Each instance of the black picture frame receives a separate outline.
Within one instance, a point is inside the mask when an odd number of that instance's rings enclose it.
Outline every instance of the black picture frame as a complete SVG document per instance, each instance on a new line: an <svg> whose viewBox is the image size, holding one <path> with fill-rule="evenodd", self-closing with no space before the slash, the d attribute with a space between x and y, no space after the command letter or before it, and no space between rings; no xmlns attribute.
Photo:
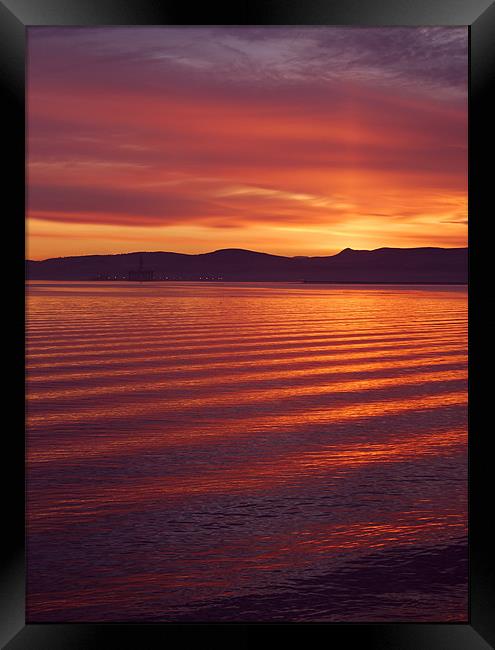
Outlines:
<svg viewBox="0 0 495 650"><path fill-rule="evenodd" d="M488 316L494 302L484 290L484 280L489 274L489 241L485 233L489 219L491 172L490 153L491 114L495 111L489 97L489 79L495 68L495 4L489 0L241 0L222 8L208 2L197 7L171 0L0 0L0 81L3 90L4 130L11 137L3 156L7 164L4 185L4 200L11 199L8 217L15 225L7 246L15 253L8 275L19 280L15 288L15 313L9 340L13 343L23 344L24 294L21 284L24 280L24 151L25 133L24 110L24 56L26 27L37 25L342 25L469 25L470 38L469 189L469 494L470 606L469 623L447 624L213 624L25 624L24 509L24 448L22 408L16 408L14 425L4 426L4 466L12 469L3 500L10 506L8 517L4 514L3 551L0 579L0 641L7 650L44 650L134 647L143 649L193 645L236 648L284 643L289 640L314 646L318 642L335 649L355 645L387 650L485 650L495 645L495 619L493 543L490 531L492 484L489 419L483 420L483 413L488 414L487 401L482 395L485 372L493 369L491 348L485 335L493 323ZM24 393L23 369L17 361L9 377L9 385L21 399Z"/></svg>

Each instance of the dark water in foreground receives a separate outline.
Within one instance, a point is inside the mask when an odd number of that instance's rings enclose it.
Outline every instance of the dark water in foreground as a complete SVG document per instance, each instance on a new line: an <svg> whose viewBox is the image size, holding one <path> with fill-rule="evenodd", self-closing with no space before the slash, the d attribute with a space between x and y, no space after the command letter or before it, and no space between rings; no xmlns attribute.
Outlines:
<svg viewBox="0 0 495 650"><path fill-rule="evenodd" d="M150 284L33 282L28 286L28 621L465 621L467 617L467 385L467 293L465 287L427 287L161 283Z"/></svg>

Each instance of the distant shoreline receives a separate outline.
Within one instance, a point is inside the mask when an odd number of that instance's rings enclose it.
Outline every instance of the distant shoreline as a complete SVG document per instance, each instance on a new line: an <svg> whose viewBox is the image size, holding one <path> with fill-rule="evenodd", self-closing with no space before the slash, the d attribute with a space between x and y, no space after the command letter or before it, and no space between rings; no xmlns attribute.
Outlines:
<svg viewBox="0 0 495 650"><path fill-rule="evenodd" d="M414 285L437 286L468 286L468 282L436 281L368 281L330 280L326 281L322 280L199 280L201 279L165 280L133 281L122 279L114 280L76 279L46 279L26 279L26 283L33 282L57 282L80 283L93 283L97 284L112 283L123 283L131 285L152 285L158 283L177 283L214 284L218 283L225 284L250 284L254 283L265 284L291 284L295 285L308 284L356 285L394 285L398 286L403 285L409 286Z"/></svg>
<svg viewBox="0 0 495 650"><path fill-rule="evenodd" d="M305 280L301 283L308 284L361 284L372 285L376 284L383 285L383 284L390 285L450 285L467 286L469 282L459 282L447 281L441 282L435 281L367 281L331 280L327 281L321 280Z"/></svg>
<svg viewBox="0 0 495 650"><path fill-rule="evenodd" d="M26 277L33 279L58 279L96 281L117 281L148 282L152 281L225 282L289 282L315 284L409 285L468 284L468 259L467 249L425 248L404 249L382 248L371 251L346 249L335 255L320 257L285 257L241 249L226 249L196 255L162 252L138 252L129 254L59 258L26 263Z"/></svg>

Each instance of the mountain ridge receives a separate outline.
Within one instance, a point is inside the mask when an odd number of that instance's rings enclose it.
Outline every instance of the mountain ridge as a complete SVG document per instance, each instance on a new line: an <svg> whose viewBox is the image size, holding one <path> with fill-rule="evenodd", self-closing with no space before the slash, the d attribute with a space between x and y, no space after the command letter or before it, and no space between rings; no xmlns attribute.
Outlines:
<svg viewBox="0 0 495 650"><path fill-rule="evenodd" d="M325 256L295 256L291 257L237 248L219 249L211 252L194 254L163 251L140 251L102 255L67 256L42 260L26 260L26 278L30 280L69 280L126 279L129 271L138 269L140 264L154 272L155 279L190 280L204 279L230 281L281 281L404 282L467 282L467 248L416 247L412 248L383 247L371 250L358 250L347 248L333 255Z"/></svg>

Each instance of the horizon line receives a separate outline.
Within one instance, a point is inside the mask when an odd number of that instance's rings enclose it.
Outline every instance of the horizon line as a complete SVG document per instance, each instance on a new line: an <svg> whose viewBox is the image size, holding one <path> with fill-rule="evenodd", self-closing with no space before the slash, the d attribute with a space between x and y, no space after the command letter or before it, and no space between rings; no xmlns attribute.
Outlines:
<svg viewBox="0 0 495 650"><path fill-rule="evenodd" d="M148 254L171 254L189 256L207 255L222 252L231 251L246 252L277 257L282 257L287 259L333 257L338 255L346 251L359 252L374 252L382 250L399 250L403 251L418 250L467 250L469 246L416 246L408 247L384 246L372 249L355 249L347 247L335 253L326 255L284 255L262 251L233 247L217 249L204 252L192 253L186 253L174 251L158 250L141 250L116 253L99 253L95 254L89 253L81 255L65 255L41 259L25 258L25 262L42 262L51 260L87 257L109 257L125 255Z"/></svg>

